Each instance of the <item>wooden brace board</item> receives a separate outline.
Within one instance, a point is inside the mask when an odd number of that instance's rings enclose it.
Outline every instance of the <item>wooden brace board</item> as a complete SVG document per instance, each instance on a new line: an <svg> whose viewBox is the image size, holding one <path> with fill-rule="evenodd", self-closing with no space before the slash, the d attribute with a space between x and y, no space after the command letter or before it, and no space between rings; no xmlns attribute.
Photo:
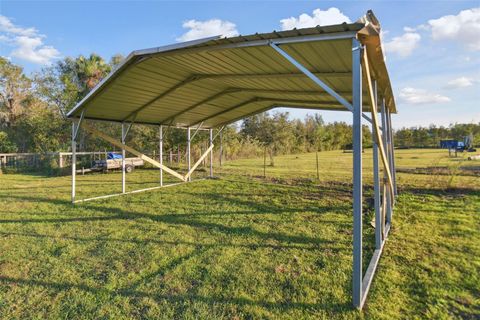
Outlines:
<svg viewBox="0 0 480 320"><path fill-rule="evenodd" d="M138 151L126 145L115 139L84 123L80 124L84 129L101 138L120 148L124 149L129 152L157 167L160 168L166 172L183 181L187 181L187 176L183 176L175 171L169 168L153 159Z"/></svg>
<svg viewBox="0 0 480 320"><path fill-rule="evenodd" d="M200 164L212 149L213 149L214 145L212 144L205 152L185 176L185 180L187 180L190 176Z"/></svg>
<svg viewBox="0 0 480 320"><path fill-rule="evenodd" d="M374 131L376 142L379 147L380 152L382 161L387 177L389 185L389 191L391 194L391 199L394 199L393 189L393 181L391 171L385 150L385 147L381 138L380 133L378 122L376 101L374 96L372 83L371 80L369 66L368 57L365 49L363 56L363 58L367 81L371 107L372 121L374 127ZM383 128L383 130L387 131L387 128Z"/></svg>

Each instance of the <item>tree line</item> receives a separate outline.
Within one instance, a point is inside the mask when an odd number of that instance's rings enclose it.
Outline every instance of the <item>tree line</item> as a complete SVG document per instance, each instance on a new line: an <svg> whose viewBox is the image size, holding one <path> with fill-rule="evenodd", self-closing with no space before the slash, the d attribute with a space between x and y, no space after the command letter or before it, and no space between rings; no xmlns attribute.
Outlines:
<svg viewBox="0 0 480 320"><path fill-rule="evenodd" d="M70 151L71 123L66 118L66 114L116 66L122 61L123 57L117 54L108 61L96 54L88 56L67 57L29 76L25 74L21 67L12 63L6 58L0 57L0 153L21 152L32 152L43 153L51 151ZM351 148L352 138L352 126L344 122L325 123L319 114L309 115L303 119L291 119L288 112L266 112L245 119L240 125L233 124L225 128L222 134L223 156L229 159L258 156L266 152L273 164L275 155ZM480 123L476 124L453 124L447 127L437 126L409 128L403 128L396 131L394 137L396 145L402 147L437 147L441 139L460 139L471 134L478 144L480 137ZM154 150L158 150L158 127L139 125L134 125L126 142L139 150L150 153ZM184 130L172 128L166 130L164 141L165 153L172 151L184 153L186 144L186 135ZM111 150L113 146L82 131L79 137L79 150L88 151ZM116 137L120 137L120 126L108 123L94 123L104 132ZM206 132L200 132L193 144L193 152L199 154L208 139ZM364 146L369 147L371 143L371 132L368 126L363 126Z"/></svg>

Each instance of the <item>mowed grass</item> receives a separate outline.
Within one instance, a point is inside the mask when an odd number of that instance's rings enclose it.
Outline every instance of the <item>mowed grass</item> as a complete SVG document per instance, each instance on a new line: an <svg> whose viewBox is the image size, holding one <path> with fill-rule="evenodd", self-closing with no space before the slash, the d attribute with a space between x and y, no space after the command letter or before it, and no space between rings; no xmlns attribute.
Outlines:
<svg viewBox="0 0 480 320"><path fill-rule="evenodd" d="M399 190L392 229L363 312L352 309L351 302L352 227L351 173L352 154L333 151L319 153L320 181L316 180L315 153L277 157L274 167L267 167L267 178L263 179L263 159L239 160L226 163L217 173L220 179L195 181L191 183L75 205L70 205L70 177L46 177L38 175L12 174L0 175L0 319L291 319L452 319L474 319L480 317L480 178L455 171L452 175L398 174ZM408 167L480 165L461 158L449 158L446 150L397 150L397 167ZM82 198L121 191L120 173L78 176L78 196ZM365 216L364 233L365 267L373 249L373 230L369 224L373 213L368 198L372 196L371 150L364 152ZM129 190L158 185L158 170L138 170L127 176ZM205 176L205 172L199 172L194 179Z"/></svg>

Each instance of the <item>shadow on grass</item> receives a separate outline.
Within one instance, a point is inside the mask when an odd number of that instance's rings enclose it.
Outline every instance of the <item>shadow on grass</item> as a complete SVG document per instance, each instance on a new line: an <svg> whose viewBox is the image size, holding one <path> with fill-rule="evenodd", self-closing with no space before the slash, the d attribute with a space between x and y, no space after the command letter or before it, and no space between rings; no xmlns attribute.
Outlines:
<svg viewBox="0 0 480 320"><path fill-rule="evenodd" d="M220 304L230 304L242 306L258 306L273 310L277 309L283 311L294 309L321 309L331 313L341 313L351 311L353 308L350 303L324 303L320 304L312 303L293 302L289 301L283 302L258 301L251 299L240 297L210 296L206 296L195 294L175 295L177 294L159 294L130 289L112 290L101 288L93 287L81 284L60 283L38 280L25 279L9 277L0 275L0 282L11 285L34 286L42 287L59 291L63 291L75 289L85 291L94 294L107 294L113 296L121 296L131 298L150 298L159 301L166 301L176 303L185 303L200 302L212 306Z"/></svg>
<svg viewBox="0 0 480 320"><path fill-rule="evenodd" d="M100 221L123 220L148 219L152 221L174 225L180 225L203 229L213 230L227 235L252 236L265 240L273 240L282 242L319 245L335 242L314 237L292 235L276 232L265 232L257 230L249 226L242 227L228 226L217 223L202 221L196 218L203 216L218 215L227 216L233 214L266 214L271 213L278 214L299 212L299 209L292 209L274 208L264 205L259 205L252 211L231 212L203 213L181 214L157 214L127 211L119 208L89 205L83 205L82 208L98 211L110 215L104 216L72 217L45 219L10 219L0 220L0 224L11 223L62 223L77 222ZM71 207L71 204L67 201L59 199L52 199L36 197L16 196L10 196L7 198L18 198L24 200L42 202L51 202L62 205ZM320 213L329 211L330 207L325 207ZM240 201L241 204L246 205L246 201ZM261 211L271 208L268 212ZM223 201L230 201L230 198ZM254 201L251 205L255 205Z"/></svg>
<svg viewBox="0 0 480 320"><path fill-rule="evenodd" d="M325 242L322 243L325 244L320 247L312 245L296 245L247 243L247 244L226 242L225 241L208 243L180 241L180 240L173 241L150 239L132 239L105 237L81 237L61 236L57 236L45 234L18 232L0 232L0 236L9 237L15 236L24 237L29 237L38 239L69 240L88 243L97 241L104 242L115 242L142 245L152 244L174 246L182 245L203 248L211 248L224 247L241 248L254 250L259 249L263 249L292 250L309 250L313 251L321 249L328 249L332 252L337 252L343 249L339 246L337 247L329 246L327 247ZM337 241L328 243L331 245L335 244L339 245L343 242ZM347 245L350 243L343 243Z"/></svg>
<svg viewBox="0 0 480 320"><path fill-rule="evenodd" d="M410 193L416 195L422 195L445 196L456 196L454 197L463 196L480 196L480 189L476 188L468 187L442 188L423 188L408 186L399 186L398 190L399 194L406 193Z"/></svg>

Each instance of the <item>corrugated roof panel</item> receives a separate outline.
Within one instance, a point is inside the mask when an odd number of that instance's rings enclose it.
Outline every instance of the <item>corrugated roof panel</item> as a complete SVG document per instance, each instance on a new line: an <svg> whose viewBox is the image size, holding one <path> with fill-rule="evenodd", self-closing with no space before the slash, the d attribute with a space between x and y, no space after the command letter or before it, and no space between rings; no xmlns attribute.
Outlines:
<svg viewBox="0 0 480 320"><path fill-rule="evenodd" d="M351 75L351 38L357 31L368 50L375 59L372 73L377 74L380 90L387 94L388 107L396 111L386 68L377 51L371 49L379 43L379 36L362 33L367 23L354 23L243 36L225 39L216 38L165 47L142 50L132 53L127 60L69 113L69 117L78 117L82 109L86 110L84 117L120 121L136 112L138 122L157 124L173 121L173 125L191 125L206 119L207 126L216 125L245 116L274 105L288 105L299 107L338 110L346 110L334 98L324 93L322 89L270 47L268 41L281 41L280 47L311 72L317 73L320 79L350 102L352 84ZM364 85L364 99L369 100Z"/></svg>

